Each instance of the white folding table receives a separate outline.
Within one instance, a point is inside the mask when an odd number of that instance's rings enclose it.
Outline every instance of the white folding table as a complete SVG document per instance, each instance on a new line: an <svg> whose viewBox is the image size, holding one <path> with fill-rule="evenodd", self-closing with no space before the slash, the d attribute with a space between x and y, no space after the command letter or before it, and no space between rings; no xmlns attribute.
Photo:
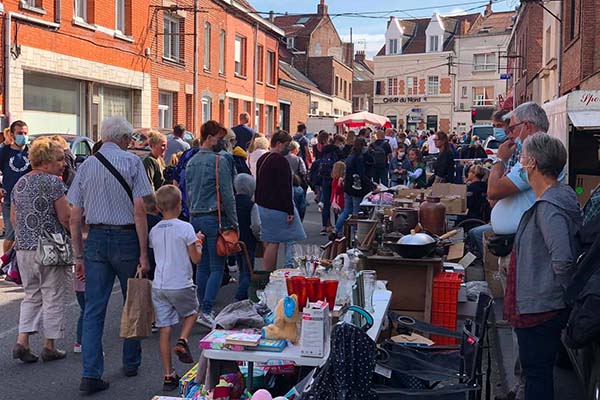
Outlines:
<svg viewBox="0 0 600 400"><path fill-rule="evenodd" d="M288 345L282 352L256 351L249 350L240 351L204 349L202 353L207 359L234 361L244 361L248 362L248 370L247 387L250 391L252 386L254 362L260 362L264 363L273 360L279 360L292 361L298 366L317 367L322 365L327 359L329 355L329 344L328 342L324 357L309 357L300 355L300 345ZM366 333L376 342L389 306L392 293L388 290L378 289L374 291L373 300L373 307L375 311L372 314L374 321L373 325Z"/></svg>

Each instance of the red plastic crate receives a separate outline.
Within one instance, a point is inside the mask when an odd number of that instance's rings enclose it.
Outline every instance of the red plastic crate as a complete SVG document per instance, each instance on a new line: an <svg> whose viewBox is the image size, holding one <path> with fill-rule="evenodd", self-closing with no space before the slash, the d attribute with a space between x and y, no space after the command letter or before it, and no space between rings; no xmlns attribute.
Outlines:
<svg viewBox="0 0 600 400"><path fill-rule="evenodd" d="M450 272L440 272L435 275L433 282L431 324L452 330L456 330L457 322L457 308L458 294L463 278L461 274ZM452 345L457 344L457 339L435 335L431 335L431 339L438 345Z"/></svg>

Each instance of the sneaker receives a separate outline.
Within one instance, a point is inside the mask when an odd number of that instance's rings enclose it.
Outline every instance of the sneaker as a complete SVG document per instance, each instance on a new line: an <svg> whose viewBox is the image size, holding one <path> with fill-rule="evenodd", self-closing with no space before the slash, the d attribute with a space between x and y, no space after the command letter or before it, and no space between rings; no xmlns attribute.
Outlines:
<svg viewBox="0 0 600 400"><path fill-rule="evenodd" d="M51 350L46 348L43 348L41 355L41 357L44 362L48 362L52 361L59 360L66 358L67 354L66 351L55 349Z"/></svg>
<svg viewBox="0 0 600 400"><path fill-rule="evenodd" d="M177 342L173 350L179 359L180 362L188 364L192 364L194 362L193 357L190 351L187 339L180 338Z"/></svg>
<svg viewBox="0 0 600 400"><path fill-rule="evenodd" d="M94 378L82 378L79 388L80 391L85 392L89 394L100 391L108 389L110 383L103 380Z"/></svg>
<svg viewBox="0 0 600 400"><path fill-rule="evenodd" d="M39 357L35 355L31 352L30 348L27 348L22 345L17 343L13 348L12 353L13 359L18 359L25 363L33 363L37 362Z"/></svg>
<svg viewBox="0 0 600 400"><path fill-rule="evenodd" d="M82 348L80 343L79 342L75 342L74 344L73 351L75 353L80 353L82 352Z"/></svg>
<svg viewBox="0 0 600 400"><path fill-rule="evenodd" d="M166 376L164 377L163 386L163 390L166 391L172 391L176 389L178 390L180 377L175 373L171 374L173 375Z"/></svg>
<svg viewBox="0 0 600 400"><path fill-rule="evenodd" d="M233 264L235 265L229 265L228 268L230 273L233 273L238 272L238 268L237 264Z"/></svg>
<svg viewBox="0 0 600 400"><path fill-rule="evenodd" d="M152 323L151 332L154 333L155 333L159 331L159 329L160 328L156 327L155 322Z"/></svg>
<svg viewBox="0 0 600 400"><path fill-rule="evenodd" d="M318 207L318 211L321 212L323 211L323 204L324 203L321 202L317 203Z"/></svg>
<svg viewBox="0 0 600 400"><path fill-rule="evenodd" d="M203 312L199 314L199 315L196 322L201 325L206 327L212 329L216 326L215 318L213 313L205 313Z"/></svg>

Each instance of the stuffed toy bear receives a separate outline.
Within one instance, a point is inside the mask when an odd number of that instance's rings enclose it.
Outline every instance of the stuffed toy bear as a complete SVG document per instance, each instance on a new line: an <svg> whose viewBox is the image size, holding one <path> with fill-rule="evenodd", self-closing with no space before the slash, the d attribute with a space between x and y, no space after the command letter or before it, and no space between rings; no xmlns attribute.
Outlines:
<svg viewBox="0 0 600 400"><path fill-rule="evenodd" d="M291 296L287 296L280 300L277 305L275 311L275 319L274 323L263 328L262 333L263 338L279 340L280 339L286 339L296 344L299 340L296 323L300 321L297 296L293 293Z"/></svg>

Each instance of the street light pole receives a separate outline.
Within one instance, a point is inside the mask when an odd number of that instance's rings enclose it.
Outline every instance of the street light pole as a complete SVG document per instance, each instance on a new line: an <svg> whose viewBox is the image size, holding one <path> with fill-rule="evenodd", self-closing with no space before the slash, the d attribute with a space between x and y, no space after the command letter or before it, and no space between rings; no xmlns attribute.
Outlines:
<svg viewBox="0 0 600 400"><path fill-rule="evenodd" d="M199 60L198 45L199 13L198 6L199 0L194 0L194 50L193 73L193 132L196 137L199 133L198 120L198 104L199 106L198 95L199 88L198 79L198 70Z"/></svg>

